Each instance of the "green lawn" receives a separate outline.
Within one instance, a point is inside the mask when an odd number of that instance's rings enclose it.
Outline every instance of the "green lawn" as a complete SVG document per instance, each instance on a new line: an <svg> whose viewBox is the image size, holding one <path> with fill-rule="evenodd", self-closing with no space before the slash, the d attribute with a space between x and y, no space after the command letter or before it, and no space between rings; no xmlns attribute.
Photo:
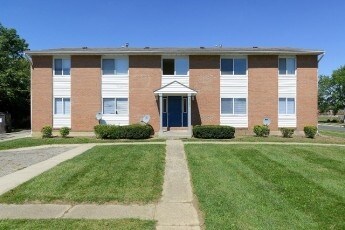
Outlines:
<svg viewBox="0 0 345 230"><path fill-rule="evenodd" d="M324 130L320 130L319 132L322 136L323 135L334 137L345 138L345 132L329 131ZM345 131L345 128L344 129Z"/></svg>
<svg viewBox="0 0 345 230"><path fill-rule="evenodd" d="M133 219L109 220L84 220L76 219L78 220L64 219L24 220L10 220L0 220L0 229L5 230L16 229L35 230L40 229L51 230L78 229L82 230L95 229L105 230L106 229L129 230L135 229L142 230L151 230L155 229L155 221L148 221Z"/></svg>
<svg viewBox="0 0 345 230"><path fill-rule="evenodd" d="M201 209L205 216L206 229L345 229L345 147L336 147L269 145L227 145L205 144L186 144L185 147L192 176L192 181Z"/></svg>
<svg viewBox="0 0 345 230"><path fill-rule="evenodd" d="M281 136L272 136L272 135L268 137L258 137L250 135L244 136L236 136L235 134L236 137L232 139L197 139L199 138L184 139L185 142L197 142L204 141L202 142L212 141L233 142L289 142L310 143L322 143L341 144L345 144L344 139L339 136L334 136L336 135L330 136L317 136L313 139L304 137L305 136L294 136L291 138L284 138Z"/></svg>
<svg viewBox="0 0 345 230"><path fill-rule="evenodd" d="M101 143L118 142L151 141L166 141L163 139L158 139L154 138L141 140L106 140L98 139L90 137L78 137L62 138L58 137L41 139L43 138L26 137L28 138L24 138L6 141L0 142L0 150L12 149L17 148L28 147L44 145L59 144L73 144L94 143Z"/></svg>
<svg viewBox="0 0 345 230"><path fill-rule="evenodd" d="M107 202L114 203L146 203L156 201L160 198L162 190L165 156L165 145L137 145L97 146L78 156L61 164L6 193L0 197L0 203L28 203L32 202L47 203L103 203Z"/></svg>

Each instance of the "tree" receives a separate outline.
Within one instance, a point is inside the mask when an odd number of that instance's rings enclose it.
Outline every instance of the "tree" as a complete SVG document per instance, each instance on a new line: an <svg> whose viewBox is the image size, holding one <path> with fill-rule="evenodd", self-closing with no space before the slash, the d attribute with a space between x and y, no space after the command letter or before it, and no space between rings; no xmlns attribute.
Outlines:
<svg viewBox="0 0 345 230"><path fill-rule="evenodd" d="M28 45L24 39L20 38L15 29L4 27L0 22L0 112L7 112L11 113L13 123L12 125L17 128L25 126L28 127L29 123L30 109L30 63L24 58L24 51L28 49Z"/></svg>
<svg viewBox="0 0 345 230"><path fill-rule="evenodd" d="M341 66L341 67L334 71L330 77L329 76L321 75L319 78L319 82L318 103L320 112L324 112L332 109L335 115L339 110L344 109L345 111L345 66Z"/></svg>
<svg viewBox="0 0 345 230"><path fill-rule="evenodd" d="M341 66L341 67L334 71L333 70L332 77L332 102L334 110L338 111L343 108L345 113L345 66Z"/></svg>
<svg viewBox="0 0 345 230"><path fill-rule="evenodd" d="M323 113L332 109L331 102L331 79L329 76L325 75L321 75L320 77L319 75L318 86L318 107L320 112Z"/></svg>

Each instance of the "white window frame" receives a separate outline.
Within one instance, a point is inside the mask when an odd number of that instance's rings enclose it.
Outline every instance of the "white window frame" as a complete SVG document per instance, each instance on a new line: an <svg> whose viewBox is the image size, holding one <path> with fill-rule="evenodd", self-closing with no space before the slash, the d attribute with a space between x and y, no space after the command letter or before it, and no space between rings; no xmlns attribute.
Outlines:
<svg viewBox="0 0 345 230"><path fill-rule="evenodd" d="M220 115L223 116L247 116L248 114L248 98L244 97L221 97L220 100ZM245 99L246 101L246 113L244 114L235 114L235 99ZM232 104L233 108L232 109L233 113L232 114L228 113L222 113L222 99L232 99Z"/></svg>
<svg viewBox="0 0 345 230"><path fill-rule="evenodd" d="M295 56L278 56L278 76L296 76L297 74L297 57ZM295 69L294 74L287 74L287 70L288 71L286 68L286 73L284 74L280 74L279 67L280 67L279 64L279 59L294 59L295 61Z"/></svg>
<svg viewBox="0 0 345 230"><path fill-rule="evenodd" d="M240 56L221 56L219 62L219 70L220 76L224 76L239 77L247 77L248 75L248 56L242 56L238 55ZM222 74L222 69L221 62L222 64L222 59L245 59L246 61L246 74L244 75L240 75L236 74L236 75L234 74L235 68L235 61L233 61L233 74Z"/></svg>
<svg viewBox="0 0 345 230"><path fill-rule="evenodd" d="M190 69L190 65L189 56L162 56L161 61L161 75L165 77L181 76L182 77L189 77ZM187 66L188 70L186 75L177 75L176 72L176 59L186 59L187 61ZM165 59L174 59L174 75L164 75L163 72L163 60Z"/></svg>
<svg viewBox="0 0 345 230"><path fill-rule="evenodd" d="M102 100L102 114L108 116L125 116L129 115L129 98L127 97L103 97ZM115 113L113 114L105 114L104 111L104 99L114 99L115 106L114 104L115 109ZM127 99L127 113L119 114L117 112L117 99Z"/></svg>
<svg viewBox="0 0 345 230"><path fill-rule="evenodd" d="M52 68L53 72L53 76L56 77L70 77L71 75L72 66L71 65L71 57L69 56L54 56L53 59L53 70ZM62 71L62 75L56 75L55 72L55 61L56 59L69 60L70 64L70 74L68 75L63 74L63 68Z"/></svg>
<svg viewBox="0 0 345 230"><path fill-rule="evenodd" d="M70 116L72 112L72 107L71 98L69 97L54 97L53 100L53 115L56 116ZM62 99L62 109L63 113L61 114L56 114L55 101L57 99ZM65 114L64 101L65 99L69 99L70 101L70 112L69 114Z"/></svg>
<svg viewBox="0 0 345 230"><path fill-rule="evenodd" d="M119 77L123 76L128 77L129 75L129 57L125 55L121 56L116 56L110 55L112 56L103 55L101 59L101 75L104 77ZM125 74L109 74L103 75L103 59L113 59L114 61L115 71L116 73L116 60L119 59L125 59L127 62L127 73Z"/></svg>
<svg viewBox="0 0 345 230"><path fill-rule="evenodd" d="M296 97L279 97L278 100L278 116L295 116L296 114L297 103L296 102ZM294 99L294 113L287 113L287 103L287 99ZM280 113L279 110L280 110L279 105L279 100L281 99L285 99L285 110L286 112L284 113Z"/></svg>

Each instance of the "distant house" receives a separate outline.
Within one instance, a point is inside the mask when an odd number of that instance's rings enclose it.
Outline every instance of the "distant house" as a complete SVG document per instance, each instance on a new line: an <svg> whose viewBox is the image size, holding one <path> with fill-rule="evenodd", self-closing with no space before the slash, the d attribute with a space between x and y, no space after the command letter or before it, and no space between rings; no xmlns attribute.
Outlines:
<svg viewBox="0 0 345 230"><path fill-rule="evenodd" d="M190 131L193 125L204 124L217 124L235 126L238 132L250 133L254 125L261 124L265 118L269 118L271 131L277 131L281 127L293 127L301 131L305 125L317 125L317 83L318 57L324 51L289 48L168 48L83 48L72 49L52 49L26 52L32 59L32 132L39 132L43 126L50 125L57 129L64 126L71 127L73 132L91 132L98 121L94 118L99 111L102 115L102 123L121 125L136 123L140 121L144 115L151 115L150 123L157 133L161 133L167 130L180 129Z"/></svg>

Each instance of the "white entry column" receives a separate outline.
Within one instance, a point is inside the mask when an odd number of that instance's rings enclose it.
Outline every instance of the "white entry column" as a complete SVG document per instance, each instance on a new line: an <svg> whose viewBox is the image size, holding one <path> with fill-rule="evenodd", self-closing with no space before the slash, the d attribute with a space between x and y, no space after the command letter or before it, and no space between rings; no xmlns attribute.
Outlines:
<svg viewBox="0 0 345 230"><path fill-rule="evenodd" d="M161 93L159 95L159 105L160 121L160 127L159 131L160 137L163 133L163 97Z"/></svg>
<svg viewBox="0 0 345 230"><path fill-rule="evenodd" d="M188 130L190 135L192 135L192 131L191 118L191 94L188 94Z"/></svg>

